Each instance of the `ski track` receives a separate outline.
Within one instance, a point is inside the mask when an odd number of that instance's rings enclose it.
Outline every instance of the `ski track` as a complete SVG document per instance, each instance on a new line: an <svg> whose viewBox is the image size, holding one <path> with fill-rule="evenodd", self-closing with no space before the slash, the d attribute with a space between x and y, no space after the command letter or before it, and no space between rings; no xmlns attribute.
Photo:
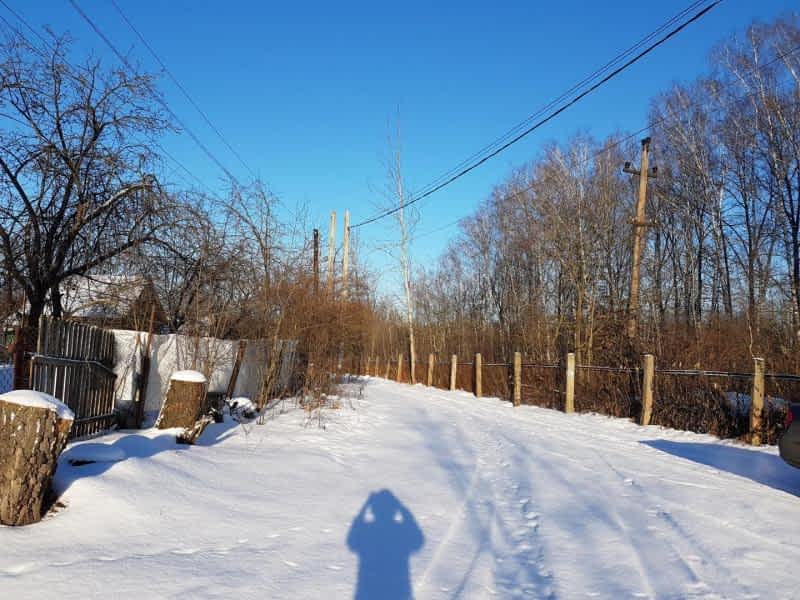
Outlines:
<svg viewBox="0 0 800 600"><path fill-rule="evenodd" d="M773 448L751 450L787 479L783 489L769 486L761 475L697 462L644 443L656 440L734 452L744 448L706 436L647 427L596 415L569 415L533 407L513 408L500 400L369 379L362 396L323 416L325 430L309 423L301 409L271 410L266 425L211 426L197 447L177 450L168 444L160 452L89 471L62 465L56 478L67 506L35 526L15 529L0 526L0 596L11 598L178 598L348 598L354 594L358 561L344 543L352 521L369 493L386 487L409 509L424 535L424 545L409 561L415 598L800 598L789 578L800 549L800 472L781 466ZM123 432L91 440L95 443L125 441ZM159 431L140 434L161 440Z"/></svg>

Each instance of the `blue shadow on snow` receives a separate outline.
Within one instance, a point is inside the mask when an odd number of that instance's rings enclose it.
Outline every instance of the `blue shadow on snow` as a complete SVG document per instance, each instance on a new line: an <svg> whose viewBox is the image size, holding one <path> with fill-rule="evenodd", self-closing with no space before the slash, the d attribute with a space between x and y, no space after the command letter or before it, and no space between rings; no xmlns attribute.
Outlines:
<svg viewBox="0 0 800 600"><path fill-rule="evenodd" d="M682 442L663 440L650 440L640 442L661 451L746 478L781 491L800 496L800 470L788 465L777 455L735 446L710 443Z"/></svg>
<svg viewBox="0 0 800 600"><path fill-rule="evenodd" d="M424 544L425 538L413 515L389 490L383 490L371 493L353 521L347 537L347 547L359 557L357 585L354 596L356 600L378 599L387 600L407 600L413 597L411 583L409 561L411 554L420 550Z"/></svg>

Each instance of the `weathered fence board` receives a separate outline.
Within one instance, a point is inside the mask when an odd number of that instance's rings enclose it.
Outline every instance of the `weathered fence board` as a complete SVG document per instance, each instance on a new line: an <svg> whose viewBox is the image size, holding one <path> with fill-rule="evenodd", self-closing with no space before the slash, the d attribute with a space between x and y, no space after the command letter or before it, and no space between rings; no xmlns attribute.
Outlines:
<svg viewBox="0 0 800 600"><path fill-rule="evenodd" d="M96 327L44 317L41 317L36 353L31 361L31 387L35 390L49 393L68 405L75 415L70 437L80 437L93 434L109 428L115 422L114 387L116 376L113 371L114 361L114 333Z"/></svg>

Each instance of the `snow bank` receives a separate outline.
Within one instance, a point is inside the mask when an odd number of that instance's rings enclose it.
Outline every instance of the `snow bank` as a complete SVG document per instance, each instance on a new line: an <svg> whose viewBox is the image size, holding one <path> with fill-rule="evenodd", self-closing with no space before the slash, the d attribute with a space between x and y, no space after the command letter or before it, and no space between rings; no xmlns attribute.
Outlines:
<svg viewBox="0 0 800 600"><path fill-rule="evenodd" d="M20 529L0 527L0 597L21 600L49 597L80 600L93 595L135 600L146 598L397 598L402 590L390 587L406 581L403 596L434 600L460 598L796 598L796 580L775 575L794 572L800 537L800 471L782 463L774 447L752 448L704 435L637 425L628 420L588 414L571 414L453 392L372 379L352 405L322 412L326 429L309 423L304 410L287 401L262 425L211 424L194 447L177 446L174 431L115 432L102 439L127 453L127 461L75 467L60 459L55 484L66 506L37 525Z"/></svg>
<svg viewBox="0 0 800 600"><path fill-rule="evenodd" d="M117 462L125 460L127 456L126 452L117 446L101 443L93 443L89 442L72 446L64 453L64 458L70 462L110 462Z"/></svg>
<svg viewBox="0 0 800 600"><path fill-rule="evenodd" d="M68 420L74 420L74 414L70 408L65 404L51 395L41 392L30 390L17 390L0 395L0 400L9 403L30 407L43 408L56 412L59 419Z"/></svg>
<svg viewBox="0 0 800 600"><path fill-rule="evenodd" d="M175 372L171 376L171 380L188 382L199 383L207 383L207 379L203 374L197 371L191 370L183 370Z"/></svg>

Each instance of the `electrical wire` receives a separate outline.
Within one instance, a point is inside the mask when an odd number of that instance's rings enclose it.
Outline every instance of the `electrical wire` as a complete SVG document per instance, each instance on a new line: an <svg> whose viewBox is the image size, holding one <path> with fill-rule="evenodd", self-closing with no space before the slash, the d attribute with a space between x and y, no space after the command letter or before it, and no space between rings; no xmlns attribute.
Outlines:
<svg viewBox="0 0 800 600"><path fill-rule="evenodd" d="M644 45L663 31L699 6L708 2L710 0L697 0L641 39L629 48L623 51L554 99L523 120L491 143L485 146L412 195L417 195L432 187L458 170L485 152L490 150L499 145L523 128L534 119L565 99L571 94L582 88Z"/></svg>
<svg viewBox="0 0 800 600"><path fill-rule="evenodd" d="M193 141L220 170L227 176L230 181L240 185L237 179L184 122L178 116L168 105L161 95L153 90L151 95L180 127L186 132ZM76 0L68 0L71 5L91 28L103 41L112 51L123 64L133 75L137 75L136 69L132 66L130 62L117 48L98 26L79 5Z"/></svg>
<svg viewBox="0 0 800 600"><path fill-rule="evenodd" d="M258 178L255 173L214 124L189 93L186 89L174 75L140 32L133 24L122 10L116 0L111 0L112 4L121 17L129 27L136 35L163 70L190 103L201 116L208 126L212 129L222 142L238 160L254 179Z"/></svg>
<svg viewBox="0 0 800 600"><path fill-rule="evenodd" d="M723 0L716 0L713 4L709 5L641 51L575 97L489 153L459 171L425 192L401 204L355 224L351 225L351 229L361 227L379 220L396 213L408 206L414 204L444 188L499 154L531 133L550 121L624 71L675 36L691 24L699 20Z"/></svg>
<svg viewBox="0 0 800 600"><path fill-rule="evenodd" d="M579 162L574 166L581 166L586 164L605 153L637 137L646 132L650 131L672 118L679 116L679 111L673 111L666 114L645 126L605 146L600 150L590 155L585 159ZM758 72L800 51L800 44L751 70L750 75ZM410 241L428 236L450 227L460 222L464 216L442 226L415 236L411 236ZM502 196L497 200L501 202L512 199L533 189L536 184L535 182L523 188ZM734 82L718 89L723 90L729 88L737 82ZM710 215L715 216L709 209L702 209ZM722 221L727 226L731 226L726 222ZM678 206L673 203L674 208Z"/></svg>

